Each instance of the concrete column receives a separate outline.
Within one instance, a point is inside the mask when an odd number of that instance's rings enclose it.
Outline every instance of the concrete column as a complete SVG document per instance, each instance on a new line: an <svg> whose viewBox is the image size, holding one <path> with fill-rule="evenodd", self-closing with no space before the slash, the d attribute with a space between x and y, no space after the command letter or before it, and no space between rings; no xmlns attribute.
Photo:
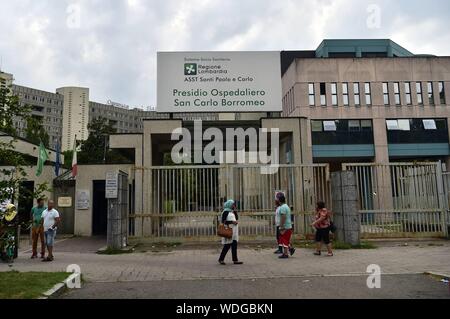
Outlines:
<svg viewBox="0 0 450 319"><path fill-rule="evenodd" d="M447 156L445 159L444 165L445 163L446 172L450 172L450 156ZM448 133L450 137L450 118L447 118L447 121Z"/></svg>
<svg viewBox="0 0 450 319"><path fill-rule="evenodd" d="M334 215L334 223L337 229L336 235L338 240L353 245L358 245L360 242L360 233L361 231L360 216L358 209L358 196L355 173L351 171L343 171L341 172L335 172L331 174L333 211Z"/></svg>
<svg viewBox="0 0 450 319"><path fill-rule="evenodd" d="M377 186L378 186L377 192L378 200L374 204L376 209L393 209L392 191L391 176L389 167L385 166L377 166L375 170ZM385 118L378 118L373 120L375 152L376 157L374 161L378 164L389 164L389 152L387 136L386 122Z"/></svg>

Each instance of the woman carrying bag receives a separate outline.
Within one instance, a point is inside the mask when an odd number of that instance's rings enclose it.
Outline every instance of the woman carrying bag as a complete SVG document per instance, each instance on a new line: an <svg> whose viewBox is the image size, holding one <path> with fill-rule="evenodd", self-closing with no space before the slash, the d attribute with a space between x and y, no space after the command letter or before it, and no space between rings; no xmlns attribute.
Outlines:
<svg viewBox="0 0 450 319"><path fill-rule="evenodd" d="M316 250L313 255L320 256L321 254L322 242L324 242L327 247L328 252L327 255L328 257L332 257L333 255L332 247L330 239L330 231L336 230L331 220L331 213L326 207L324 202L321 201L317 203L315 220L312 226L316 228L316 234L315 238L316 244Z"/></svg>
<svg viewBox="0 0 450 319"><path fill-rule="evenodd" d="M231 247L232 253L232 259L235 265L242 265L243 263L238 260L237 251L238 244L239 238L238 215L236 211L236 205L234 200L228 200L224 205L221 221L224 226L232 230L232 238L227 238L223 237L222 239L223 249L218 262L222 265L226 265L225 261L224 261L227 254Z"/></svg>

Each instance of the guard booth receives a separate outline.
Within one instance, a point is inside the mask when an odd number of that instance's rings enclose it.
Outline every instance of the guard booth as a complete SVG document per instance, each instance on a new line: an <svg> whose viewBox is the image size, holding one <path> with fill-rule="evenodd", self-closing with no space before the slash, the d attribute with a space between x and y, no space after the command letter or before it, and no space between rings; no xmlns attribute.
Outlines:
<svg viewBox="0 0 450 319"><path fill-rule="evenodd" d="M115 172L109 172L106 174L105 189L105 196L107 200L107 248L115 250L125 248L128 244L128 207L129 209L128 200L128 188L129 190L128 174L122 171L117 171Z"/></svg>

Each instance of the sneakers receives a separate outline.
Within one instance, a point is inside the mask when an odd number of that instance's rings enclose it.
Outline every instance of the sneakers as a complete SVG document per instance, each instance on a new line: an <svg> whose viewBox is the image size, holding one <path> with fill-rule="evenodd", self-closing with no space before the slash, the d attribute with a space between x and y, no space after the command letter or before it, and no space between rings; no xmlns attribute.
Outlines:
<svg viewBox="0 0 450 319"><path fill-rule="evenodd" d="M296 249L293 247L292 246L289 250L291 256L293 256L295 253Z"/></svg>
<svg viewBox="0 0 450 319"><path fill-rule="evenodd" d="M239 261L235 261L234 264L235 265L243 265L244 263Z"/></svg>
<svg viewBox="0 0 450 319"><path fill-rule="evenodd" d="M287 259L290 257L287 255L282 254L284 255L279 256L279 259Z"/></svg>
<svg viewBox="0 0 450 319"><path fill-rule="evenodd" d="M318 251L314 252L314 255L317 256L321 256L321 251Z"/></svg>
<svg viewBox="0 0 450 319"><path fill-rule="evenodd" d="M283 254L282 250L277 250L273 253L276 254Z"/></svg>

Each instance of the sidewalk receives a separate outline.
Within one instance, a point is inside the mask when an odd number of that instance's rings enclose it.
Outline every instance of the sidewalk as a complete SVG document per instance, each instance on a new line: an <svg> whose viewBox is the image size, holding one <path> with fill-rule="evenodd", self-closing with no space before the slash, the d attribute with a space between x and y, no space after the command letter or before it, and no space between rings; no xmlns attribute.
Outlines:
<svg viewBox="0 0 450 319"><path fill-rule="evenodd" d="M323 276L341 276L366 275L366 270L369 265L376 264L380 266L383 274L413 274L431 272L450 274L450 242L444 241L438 242L438 246L431 246L425 243L411 243L407 246L385 246L371 250L336 250L335 257L329 258L324 256L318 257L312 255L312 250L306 249L298 249L294 257L288 260L279 260L270 249L251 249L247 248L239 250L239 258L246 263L242 266L236 266L232 265L220 266L217 261L221 246L217 245L216 249L191 249L157 253L151 252L120 255L98 255L94 252L103 245L103 240L95 239L90 241L86 239L72 238L57 242L55 249L55 261L51 263L43 263L38 260L29 259L31 253L22 251L11 268L6 264L0 264L0 271L18 270L23 272L30 271L65 271L68 265L75 264L80 265L84 280L92 282L121 282L171 280L240 279L293 278Z"/></svg>

